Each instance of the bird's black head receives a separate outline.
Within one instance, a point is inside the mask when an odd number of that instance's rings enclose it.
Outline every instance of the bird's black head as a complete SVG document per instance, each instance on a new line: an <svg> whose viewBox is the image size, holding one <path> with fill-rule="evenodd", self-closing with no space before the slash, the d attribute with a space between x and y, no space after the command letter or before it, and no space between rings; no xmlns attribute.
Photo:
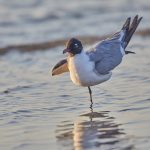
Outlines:
<svg viewBox="0 0 150 150"><path fill-rule="evenodd" d="M67 52L73 56L77 54L81 53L81 52L83 48L81 41L79 41L79 40L75 38L71 38L67 43L66 45L66 49L64 49L63 53L66 53Z"/></svg>

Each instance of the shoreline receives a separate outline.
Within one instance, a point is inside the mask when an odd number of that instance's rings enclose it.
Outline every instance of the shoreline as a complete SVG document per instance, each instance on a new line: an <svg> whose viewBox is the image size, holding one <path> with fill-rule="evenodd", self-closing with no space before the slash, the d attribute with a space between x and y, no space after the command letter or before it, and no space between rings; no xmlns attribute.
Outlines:
<svg viewBox="0 0 150 150"><path fill-rule="evenodd" d="M26 51L30 52L40 50L46 50L50 48L54 48L58 46L64 45L64 43L66 43L68 39L64 38L65 39L60 39L52 41L48 41L39 43L23 44L15 45L11 45L4 47L0 48L0 55L1 55L13 50L14 49L22 52ZM81 40L83 43L84 44L91 44L97 41L102 40L106 38L112 34L107 34L109 35L97 36L77 36L77 38ZM146 29L138 30L135 34L142 37L149 37L150 35L150 28L148 28Z"/></svg>

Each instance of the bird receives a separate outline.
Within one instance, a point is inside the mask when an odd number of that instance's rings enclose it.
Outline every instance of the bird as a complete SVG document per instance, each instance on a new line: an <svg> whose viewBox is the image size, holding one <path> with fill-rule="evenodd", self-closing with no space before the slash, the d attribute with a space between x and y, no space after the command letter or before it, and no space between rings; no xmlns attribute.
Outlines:
<svg viewBox="0 0 150 150"><path fill-rule="evenodd" d="M131 17L128 17L120 30L112 35L107 37L107 38L98 42L93 46L87 50L85 50L82 43L79 39L75 38L74 37L68 40L66 44L66 48L63 50L63 54L67 53L67 58L60 61L52 68L52 76L58 75L67 72L69 72L72 82L76 85L87 87L89 92L91 104L93 104L91 86L97 85L102 83L110 79L112 75L112 70L116 68L122 61L123 57L128 54L135 54L135 52L129 51L125 49L128 45L142 18L137 15L131 20Z"/></svg>

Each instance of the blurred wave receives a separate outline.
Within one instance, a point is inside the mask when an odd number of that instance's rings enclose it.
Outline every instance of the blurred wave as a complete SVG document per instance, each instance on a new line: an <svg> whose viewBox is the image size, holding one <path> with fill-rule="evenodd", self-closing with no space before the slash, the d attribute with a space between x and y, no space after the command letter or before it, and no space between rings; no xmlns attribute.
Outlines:
<svg viewBox="0 0 150 150"><path fill-rule="evenodd" d="M0 54L4 54L10 51L15 50L31 52L37 50L46 50L52 48L53 48L64 45L67 41L69 39L57 39L59 40L55 40L46 42L35 43L29 44L31 43L27 44L14 45L10 45L5 47L0 48ZM111 34L107 35L99 36L80 36L76 37L79 38L82 42L84 44L93 44L93 43L104 39L110 36ZM139 31L134 34L136 34L143 37L149 37L150 35L150 29L146 29L144 30L139 30Z"/></svg>
<svg viewBox="0 0 150 150"><path fill-rule="evenodd" d="M57 39L67 38L73 36L77 36L90 35L99 36L110 33L115 30L118 30L119 25L129 16L135 16L136 13L144 17L141 27L145 29L149 28L149 19L150 6L148 5L149 1L147 0L130 0L132 1L124 0L123 1L117 0L110 1L96 0L91 1L89 0L80 1L56 0L29 0L25 1L13 0L9 1L1 0L0 3L0 41L1 47L17 44L36 43Z"/></svg>

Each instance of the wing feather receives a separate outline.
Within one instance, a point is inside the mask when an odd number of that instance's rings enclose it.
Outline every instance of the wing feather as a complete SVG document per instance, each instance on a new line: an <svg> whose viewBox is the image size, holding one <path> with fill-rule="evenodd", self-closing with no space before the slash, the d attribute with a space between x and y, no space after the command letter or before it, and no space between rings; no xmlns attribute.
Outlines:
<svg viewBox="0 0 150 150"><path fill-rule="evenodd" d="M123 55L122 56L121 50L122 46L121 44L120 37L122 36L121 33L115 33L113 37L106 39L100 42L94 47L89 51L87 52L88 56L89 54L90 60L95 62L95 67L97 72L101 74L106 74L108 73L121 63Z"/></svg>
<svg viewBox="0 0 150 150"><path fill-rule="evenodd" d="M133 20L131 24L131 17L127 18L121 30L108 38L98 43L86 53L89 55L90 59L90 60L95 62L95 65L96 71L102 74L105 74L112 70L121 63L123 55L126 54L130 53L134 53L135 52L125 51L125 50L131 38L139 24L142 19L142 17L139 18L138 15L136 15Z"/></svg>
<svg viewBox="0 0 150 150"><path fill-rule="evenodd" d="M62 73L69 72L67 60L68 59L64 59L60 61L53 67L52 72L52 76L62 74Z"/></svg>

